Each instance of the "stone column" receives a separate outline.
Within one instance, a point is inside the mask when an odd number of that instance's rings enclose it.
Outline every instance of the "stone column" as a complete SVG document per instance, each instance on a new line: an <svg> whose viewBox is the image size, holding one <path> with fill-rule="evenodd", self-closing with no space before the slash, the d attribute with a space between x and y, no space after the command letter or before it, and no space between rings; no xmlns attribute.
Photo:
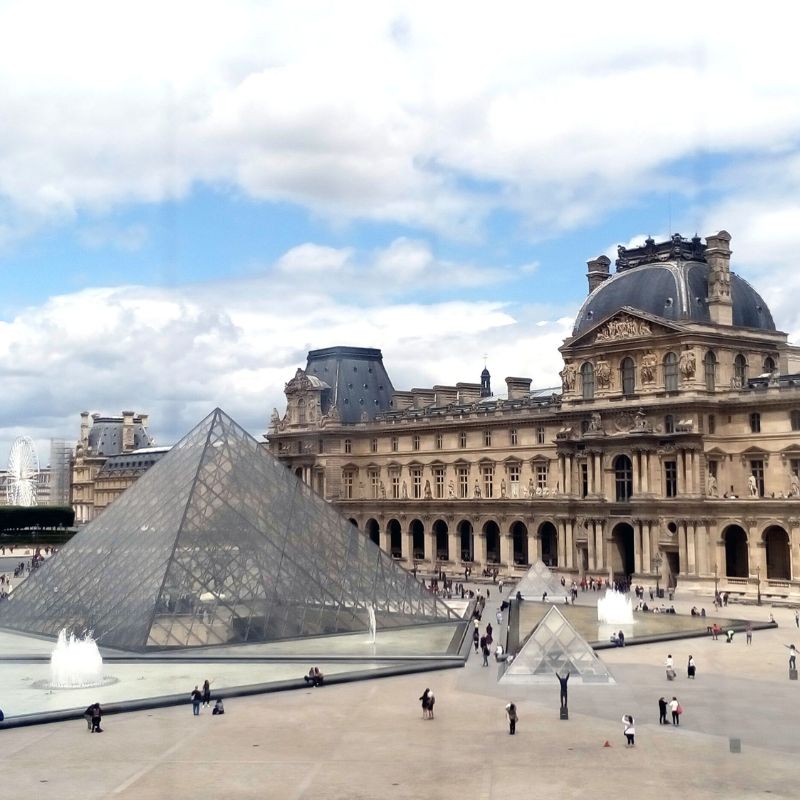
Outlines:
<svg viewBox="0 0 800 800"><path fill-rule="evenodd" d="M566 520L560 519L558 522L558 531L557 552L558 566L561 568L566 568Z"/></svg>
<svg viewBox="0 0 800 800"><path fill-rule="evenodd" d="M693 519L686 522L687 536L687 556L686 573L690 575L697 575L696 544L696 523Z"/></svg>
<svg viewBox="0 0 800 800"><path fill-rule="evenodd" d="M381 543L381 549L388 554L391 554L391 538L390 533L388 529L388 525L384 524L381 528L380 532L379 539Z"/></svg>
<svg viewBox="0 0 800 800"><path fill-rule="evenodd" d="M603 519L595 520L595 568L598 570L603 569L607 564L607 554L604 548L604 528L605 522Z"/></svg>
<svg viewBox="0 0 800 800"><path fill-rule="evenodd" d="M642 452L642 491L645 495L650 493L650 476L649 472L650 468L650 452L646 450Z"/></svg>
<svg viewBox="0 0 800 800"><path fill-rule="evenodd" d="M425 545L425 554L426 560L433 564L437 561L437 536L432 528L425 531L424 535Z"/></svg>
<svg viewBox="0 0 800 800"><path fill-rule="evenodd" d="M642 571L642 524L641 520L632 520L634 536L633 535L634 551L634 573L639 575Z"/></svg>
<svg viewBox="0 0 800 800"><path fill-rule="evenodd" d="M514 561L513 556L513 540L511 534L500 532L500 560L503 565L513 565Z"/></svg>
<svg viewBox="0 0 800 800"><path fill-rule="evenodd" d="M709 548L712 541L709 529L709 520L701 519L699 528L696 528L695 543L697 562L696 566L698 575L709 575Z"/></svg>
<svg viewBox="0 0 800 800"><path fill-rule="evenodd" d="M565 526L565 566L570 569L574 569L575 563L574 558L575 554L574 535L574 523L572 519L567 519L564 524Z"/></svg>
<svg viewBox="0 0 800 800"><path fill-rule="evenodd" d="M790 549L790 571L791 579L794 580L800 576L800 518L791 516L788 520L789 525Z"/></svg>
<svg viewBox="0 0 800 800"><path fill-rule="evenodd" d="M679 569L678 576L687 573L687 563L688 559L687 552L687 520L678 520L679 561Z"/></svg>
<svg viewBox="0 0 800 800"><path fill-rule="evenodd" d="M528 527L528 546L529 562L533 564L542 559L542 553L541 538L536 533L534 527L533 520L532 520Z"/></svg>
<svg viewBox="0 0 800 800"><path fill-rule="evenodd" d="M756 567L760 565L762 578L766 576L765 564L761 564L760 558L764 551L759 552L758 547L759 541L757 527L757 519L753 518L748 518L744 520L747 529L748 545L748 569L750 577L756 577Z"/></svg>
<svg viewBox="0 0 800 800"><path fill-rule="evenodd" d="M676 490L678 496L683 496L686 490L685 486L683 450L678 450L676 453L676 462L677 484Z"/></svg>
<svg viewBox="0 0 800 800"><path fill-rule="evenodd" d="M460 535L450 526L448 529L448 540L449 560L452 562L459 562L461 558Z"/></svg>
<svg viewBox="0 0 800 800"><path fill-rule="evenodd" d="M596 534L595 530L596 526L596 521L593 519L587 519L587 537L588 559L588 568L592 570L596 569Z"/></svg>
<svg viewBox="0 0 800 800"><path fill-rule="evenodd" d="M650 573L652 568L651 555L651 520L642 520L642 572L646 573Z"/></svg>
<svg viewBox="0 0 800 800"><path fill-rule="evenodd" d="M633 457L632 462L632 495L635 499L641 492L641 481L640 477L641 465L641 453L638 449L632 452Z"/></svg>
<svg viewBox="0 0 800 800"><path fill-rule="evenodd" d="M603 469L603 458L602 453L595 453L594 457L595 467L595 486L594 490L595 494L601 497L604 497L605 493Z"/></svg>

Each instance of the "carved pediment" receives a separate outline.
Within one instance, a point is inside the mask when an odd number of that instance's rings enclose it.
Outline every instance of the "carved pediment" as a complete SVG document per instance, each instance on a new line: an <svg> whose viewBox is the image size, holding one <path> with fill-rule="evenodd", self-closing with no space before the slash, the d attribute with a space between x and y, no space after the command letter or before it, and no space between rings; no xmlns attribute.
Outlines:
<svg viewBox="0 0 800 800"><path fill-rule="evenodd" d="M624 307L610 316L602 320L571 342L569 346L596 344L602 344L614 342L649 338L654 336L677 333L683 330L682 326L669 323L652 315L637 310L631 307Z"/></svg>

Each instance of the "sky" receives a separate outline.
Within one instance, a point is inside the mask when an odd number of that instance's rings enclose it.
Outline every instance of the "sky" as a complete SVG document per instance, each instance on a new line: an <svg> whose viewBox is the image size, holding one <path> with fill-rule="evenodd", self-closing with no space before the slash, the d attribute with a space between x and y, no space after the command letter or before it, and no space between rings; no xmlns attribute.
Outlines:
<svg viewBox="0 0 800 800"><path fill-rule="evenodd" d="M535 387L557 386L561 345L587 292L586 260L652 236L732 233L733 268L765 297L778 327L800 342L800 269L800 62L791 5L778 3L761 15L748 3L636 3L305 2L65 3L0 0L0 465L17 435L31 436L47 464L50 437L78 439L80 411L116 414L128 409L150 414L150 431L160 445L173 443L218 405L258 438L265 432L273 406L285 410L283 387L313 348L344 345L380 348L395 389L477 380L485 362L498 389L509 375L531 377Z"/></svg>

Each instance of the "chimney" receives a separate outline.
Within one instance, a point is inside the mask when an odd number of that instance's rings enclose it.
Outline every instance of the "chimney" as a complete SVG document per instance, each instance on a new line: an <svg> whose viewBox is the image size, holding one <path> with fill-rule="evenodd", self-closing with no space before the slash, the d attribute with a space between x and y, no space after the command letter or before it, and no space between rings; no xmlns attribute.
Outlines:
<svg viewBox="0 0 800 800"><path fill-rule="evenodd" d="M587 276L590 293L601 284L610 277L609 270L611 262L609 258L604 255L602 255L597 258L587 262L588 269Z"/></svg>
<svg viewBox="0 0 800 800"><path fill-rule="evenodd" d="M508 377L505 379L507 387L507 396L509 400L519 399L527 397L530 393L530 387L533 379L517 377Z"/></svg>
<svg viewBox="0 0 800 800"><path fill-rule="evenodd" d="M83 446L84 450L88 447L89 429L90 428L89 417L89 411L81 412L80 437L80 444Z"/></svg>
<svg viewBox="0 0 800 800"><path fill-rule="evenodd" d="M706 237L705 259L709 265L708 282L708 302L710 318L713 323L720 325L732 325L732 313L730 263L731 252L730 245L731 237L729 233L723 230L715 235Z"/></svg>
<svg viewBox="0 0 800 800"><path fill-rule="evenodd" d="M134 449L134 411L123 411L122 414L123 419L122 434L122 452L129 452Z"/></svg>
<svg viewBox="0 0 800 800"><path fill-rule="evenodd" d="M148 426L149 420L149 415L147 414L140 414L139 416L139 420L142 427L146 430Z"/></svg>

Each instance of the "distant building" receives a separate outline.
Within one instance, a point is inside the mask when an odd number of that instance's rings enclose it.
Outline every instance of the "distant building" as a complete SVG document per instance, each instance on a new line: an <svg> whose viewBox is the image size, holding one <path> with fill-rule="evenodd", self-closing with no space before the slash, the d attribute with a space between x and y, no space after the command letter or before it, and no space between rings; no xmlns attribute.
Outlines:
<svg viewBox="0 0 800 800"><path fill-rule="evenodd" d="M147 430L149 415L124 410L119 418L81 412L80 437L76 447L72 467L71 496L76 515L76 524L88 523L117 496L135 481L164 452L166 448L153 448L154 442ZM143 449L148 452L134 455ZM122 461L112 459L124 456Z"/></svg>
<svg viewBox="0 0 800 800"><path fill-rule="evenodd" d="M562 348L562 385L555 390L531 391L531 379L507 377L504 396L493 395L487 369L477 382L395 392L377 350L347 347L310 351L307 364L285 385L286 413L273 412L267 439L269 450L396 559L460 572L466 565L521 573L539 557L569 580L591 577L736 592L754 599L763 594L800 600L800 352L775 325L762 296L730 269L730 235L723 231L704 240L676 235L661 244L649 238L641 248L619 248L615 274L606 255L588 262L588 295Z"/></svg>

